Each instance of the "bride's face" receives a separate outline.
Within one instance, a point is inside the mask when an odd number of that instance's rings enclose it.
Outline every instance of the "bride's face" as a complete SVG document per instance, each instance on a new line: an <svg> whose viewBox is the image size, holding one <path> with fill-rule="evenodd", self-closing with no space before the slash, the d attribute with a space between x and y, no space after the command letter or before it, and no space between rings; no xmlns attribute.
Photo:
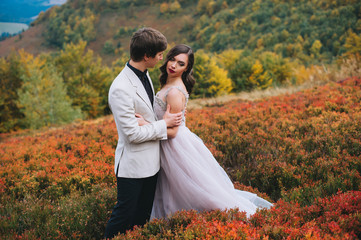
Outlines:
<svg viewBox="0 0 361 240"><path fill-rule="evenodd" d="M169 77L181 77L183 73L183 72L187 70L188 62L188 55L184 53L177 55L170 59L167 63L167 72Z"/></svg>

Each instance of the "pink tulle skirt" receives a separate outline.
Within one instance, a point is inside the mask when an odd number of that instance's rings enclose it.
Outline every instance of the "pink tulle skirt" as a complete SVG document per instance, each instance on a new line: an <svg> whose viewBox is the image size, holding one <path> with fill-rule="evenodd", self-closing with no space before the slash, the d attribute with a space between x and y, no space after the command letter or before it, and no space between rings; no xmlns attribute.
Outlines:
<svg viewBox="0 0 361 240"><path fill-rule="evenodd" d="M245 211L248 216L256 212L257 208L270 208L272 204L252 193L235 189L233 184L224 170L216 160L200 138L190 131L185 125L180 126L176 137L172 139L166 140L161 142L161 169L159 174L155 196L152 213L152 218L161 218L168 217L177 211L194 209L200 211L206 211L218 209L224 210L226 209L237 208L241 211Z"/></svg>

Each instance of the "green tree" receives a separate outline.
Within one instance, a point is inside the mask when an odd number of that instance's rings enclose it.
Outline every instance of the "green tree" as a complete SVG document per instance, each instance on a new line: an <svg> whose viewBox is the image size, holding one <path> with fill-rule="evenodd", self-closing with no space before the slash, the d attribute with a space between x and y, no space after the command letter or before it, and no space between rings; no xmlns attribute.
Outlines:
<svg viewBox="0 0 361 240"><path fill-rule="evenodd" d="M115 48L113 42L110 40L108 40L104 43L103 48L103 52L107 54L114 54L115 50Z"/></svg>
<svg viewBox="0 0 361 240"><path fill-rule="evenodd" d="M256 60L256 61L252 67L252 73L248 79L251 84L257 88L261 89L265 89L269 87L272 83L272 79L267 71L265 71L262 65L259 60Z"/></svg>
<svg viewBox="0 0 361 240"><path fill-rule="evenodd" d="M22 81L21 77L23 69L23 66L20 60L20 58L15 52L11 52L7 58L0 58L0 132L8 132L11 130L15 130L21 127L19 120L24 117L17 105L18 95L17 91L22 85Z"/></svg>
<svg viewBox="0 0 361 240"><path fill-rule="evenodd" d="M17 102L26 118L23 119L25 126L35 129L45 126L72 122L74 120L83 117L79 108L73 108L71 105L71 101L67 96L65 87L62 78L57 72L54 66L48 63L41 56L30 61L26 67L27 71L21 77L23 81L23 85L18 91L19 98Z"/></svg>
<svg viewBox="0 0 361 240"><path fill-rule="evenodd" d="M319 57L322 46L322 44L319 40L315 40L310 49L310 51L316 59L317 58Z"/></svg>
<svg viewBox="0 0 361 240"><path fill-rule="evenodd" d="M178 13L176 12L180 11L181 7L180 3L176 0L169 5L169 11L172 13Z"/></svg>
<svg viewBox="0 0 361 240"><path fill-rule="evenodd" d="M236 92L253 89L255 87L250 81L249 83L249 78L253 72L252 69L253 64L256 60L250 56L242 56L236 60L232 66L230 66L229 71L230 78L232 79L234 92L235 91Z"/></svg>
<svg viewBox="0 0 361 240"><path fill-rule="evenodd" d="M346 39L345 45L344 45L347 50L346 54L349 55L358 54L360 57L361 55L361 36L360 34L358 35L355 33L351 31L349 31L348 36Z"/></svg>
<svg viewBox="0 0 361 240"><path fill-rule="evenodd" d="M206 10L208 3L208 1L206 0L199 0L197 6L197 8L196 9L198 14L203 14Z"/></svg>
<svg viewBox="0 0 361 240"><path fill-rule="evenodd" d="M237 59L239 59L243 52L243 50L232 49L228 49L219 54L217 54L217 60L221 65L224 68L229 71L229 69L231 69Z"/></svg>
<svg viewBox="0 0 361 240"><path fill-rule="evenodd" d="M55 57L54 61L58 71L62 73L62 77L67 88L67 93L73 102L73 106L80 107L83 113L89 118L97 117L109 113L108 102L107 104L108 89L113 79L109 68L102 65L100 57L94 58L92 50L85 51L86 45L86 41L81 41L77 44L71 44L65 45L64 50L61 50L59 54Z"/></svg>
<svg viewBox="0 0 361 240"><path fill-rule="evenodd" d="M97 18L93 11L88 8L73 8L69 5L65 4L64 7L57 7L50 10L49 19L47 22L47 30L45 34L45 38L49 44L54 45L58 47L63 47L64 44L74 42L72 43L76 43L82 40L87 42L95 39L96 34L95 29L95 25Z"/></svg>
<svg viewBox="0 0 361 240"><path fill-rule="evenodd" d="M228 74L226 70L218 67L214 58L210 58L204 51L200 50L195 53L194 78L195 76L196 82L193 92L193 97L212 97L221 95L229 93L232 89L232 83L230 79L227 75Z"/></svg>
<svg viewBox="0 0 361 240"><path fill-rule="evenodd" d="M269 75L273 80L273 83L278 85L283 84L291 77L291 65L288 60L274 53L270 52L263 52L259 57L259 59L265 71L267 71Z"/></svg>

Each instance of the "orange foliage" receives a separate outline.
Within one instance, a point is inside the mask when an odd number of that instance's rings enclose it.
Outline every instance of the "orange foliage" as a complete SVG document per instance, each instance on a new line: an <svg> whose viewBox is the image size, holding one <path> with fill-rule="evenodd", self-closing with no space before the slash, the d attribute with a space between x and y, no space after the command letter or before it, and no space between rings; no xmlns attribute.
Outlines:
<svg viewBox="0 0 361 240"><path fill-rule="evenodd" d="M100 121L86 121L66 127L47 131L32 135L15 137L6 137L1 143L0 153L1 157L0 174L0 184L5 186L2 191L9 194L14 194L19 197L24 196L25 193L30 193L43 194L48 193L51 198L63 195L68 193L75 189L89 190L92 185L105 182L113 184L115 180L113 176L114 147L117 141L117 134L112 117L107 117Z"/></svg>
<svg viewBox="0 0 361 240"><path fill-rule="evenodd" d="M235 184L236 188L254 192L277 203L272 209L260 211L248 219L244 213L235 210L200 213L193 211L178 213L168 220L158 219L121 237L121 239L294 239L358 239L361 235L361 158L361 78L349 78L344 81L299 92L295 94L279 96L253 102L247 101L233 101L220 106L211 106L200 109L189 110L187 114L187 126L202 138L211 151L233 180L239 182ZM19 132L15 134L0 134L0 196L12 196L21 202L27 194L56 201L74 191L91 192L94 186L102 184L110 188L116 184L113 169L114 150L117 142L116 128L112 116L97 120L80 122L65 127L36 133L26 132ZM13 232L19 236L36 235L36 229L32 228L24 232ZM7 223L8 215L1 216L3 226L12 229ZM69 221L63 224L70 232L75 233L71 226L73 222ZM92 233L79 231L77 237L88 236ZM106 214L106 207L101 203L101 214ZM51 212L57 211L49 205L47 209ZM92 227L100 225L97 218ZM84 216L80 221L87 221Z"/></svg>

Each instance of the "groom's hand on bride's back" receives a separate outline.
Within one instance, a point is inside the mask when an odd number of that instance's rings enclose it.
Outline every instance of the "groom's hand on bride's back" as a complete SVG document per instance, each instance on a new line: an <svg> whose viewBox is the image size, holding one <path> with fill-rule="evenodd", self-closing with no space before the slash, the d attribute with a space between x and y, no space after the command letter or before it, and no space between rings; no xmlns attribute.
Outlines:
<svg viewBox="0 0 361 240"><path fill-rule="evenodd" d="M163 117L164 121L165 120L167 127L176 127L180 125L182 120L182 112L176 113L170 113L170 106L168 103L167 108L167 109Z"/></svg>

